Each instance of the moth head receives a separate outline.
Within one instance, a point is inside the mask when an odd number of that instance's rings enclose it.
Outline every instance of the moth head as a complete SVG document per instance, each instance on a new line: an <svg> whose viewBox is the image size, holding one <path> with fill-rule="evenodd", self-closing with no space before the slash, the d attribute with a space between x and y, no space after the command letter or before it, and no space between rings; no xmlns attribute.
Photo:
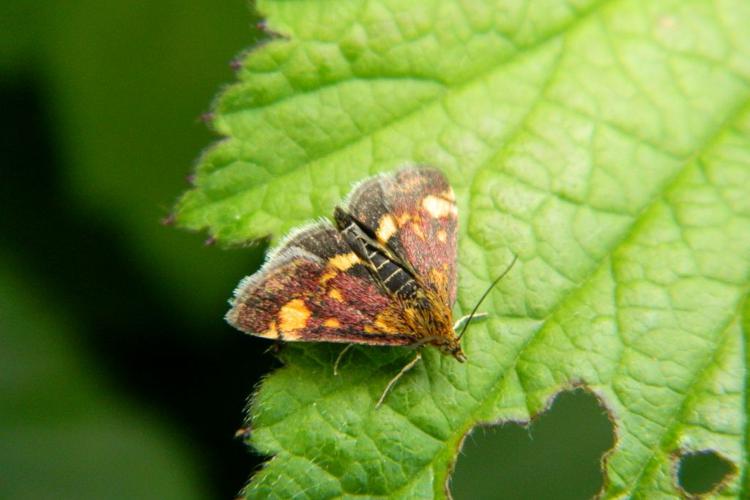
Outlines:
<svg viewBox="0 0 750 500"><path fill-rule="evenodd" d="M465 361L466 357L461 347L460 339L456 337L456 333L453 328L452 313L445 299L436 292L428 289L420 289L415 297L411 298L410 303L405 307L407 324L412 331L422 333L421 339L413 345L421 345L428 344L437 348L444 354L452 356L461 362Z"/></svg>
<svg viewBox="0 0 750 500"><path fill-rule="evenodd" d="M461 347L461 340L457 337L452 325L450 311L446 310L435 336L430 343L438 348L443 354L455 357L460 362L464 362L467 358Z"/></svg>
<svg viewBox="0 0 750 500"><path fill-rule="evenodd" d="M439 346L439 348L443 354L450 355L460 362L464 362L468 359L462 349L459 339L451 339L450 341L443 344Z"/></svg>

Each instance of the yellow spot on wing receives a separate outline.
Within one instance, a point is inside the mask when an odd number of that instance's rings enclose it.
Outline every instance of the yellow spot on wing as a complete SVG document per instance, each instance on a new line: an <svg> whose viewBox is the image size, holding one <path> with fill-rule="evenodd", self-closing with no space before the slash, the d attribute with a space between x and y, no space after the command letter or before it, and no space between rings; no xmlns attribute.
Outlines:
<svg viewBox="0 0 750 500"><path fill-rule="evenodd" d="M281 337L282 340L287 341L298 341L302 339L302 335L298 331L294 331L292 332L284 332Z"/></svg>
<svg viewBox="0 0 750 500"><path fill-rule="evenodd" d="M328 293L329 296L334 299L340 302L343 302L343 297L341 293L338 289L332 288Z"/></svg>
<svg viewBox="0 0 750 500"><path fill-rule="evenodd" d="M336 255L329 260L329 264L340 271L346 271L357 263L361 262L358 256L353 252L348 252L350 253Z"/></svg>
<svg viewBox="0 0 750 500"><path fill-rule="evenodd" d="M412 223L411 225L414 232L419 238L423 240L425 239L425 235L420 224L416 223Z"/></svg>
<svg viewBox="0 0 750 500"><path fill-rule="evenodd" d="M330 319L326 319L323 323L323 327L324 326L328 328L339 328L341 325L339 321L337 319L333 318L328 318Z"/></svg>
<svg viewBox="0 0 750 500"><path fill-rule="evenodd" d="M392 330L391 325L380 319L377 319L374 323L378 330L382 331L383 332L391 332Z"/></svg>
<svg viewBox="0 0 750 500"><path fill-rule="evenodd" d="M333 270L329 271L328 271L321 276L319 280L320 284L324 284L331 279L335 277L338 273L337 271Z"/></svg>
<svg viewBox="0 0 750 500"><path fill-rule="evenodd" d="M268 329L263 332L259 333L258 336L270 339L274 339L278 338L278 333L276 323L276 321L270 321L272 322L268 325Z"/></svg>
<svg viewBox="0 0 750 500"><path fill-rule="evenodd" d="M446 231L441 229L437 231L437 238L440 242L445 243L447 240L447 235Z"/></svg>
<svg viewBox="0 0 750 500"><path fill-rule="evenodd" d="M457 208L454 203L443 198L432 195L429 195L422 199L422 206L432 218L443 218L452 215L457 215Z"/></svg>
<svg viewBox="0 0 750 500"><path fill-rule="evenodd" d="M384 312L379 314L378 315L373 323L375 327L375 331L382 333L397 333L401 330L403 330L403 327L400 328L397 320L388 312ZM364 331L368 331L366 326Z"/></svg>
<svg viewBox="0 0 750 500"><path fill-rule="evenodd" d="M438 285L441 290L447 285L447 275L445 270L445 266L443 266L443 270L433 268L430 272L430 281Z"/></svg>
<svg viewBox="0 0 750 500"><path fill-rule="evenodd" d="M279 313L280 324L279 325L283 335L285 335L295 330L301 329L305 327L312 312L307 307L302 299L293 299L285 304L280 310Z"/></svg>
<svg viewBox="0 0 750 500"><path fill-rule="evenodd" d="M390 238L397 232L396 224L393 218L390 214L386 214L380 219L378 227L376 231L376 235L379 241L383 243L387 243Z"/></svg>
<svg viewBox="0 0 750 500"><path fill-rule="evenodd" d="M399 227L401 227L405 225L412 218L411 214L407 213L403 213L403 214L397 217L397 222Z"/></svg>

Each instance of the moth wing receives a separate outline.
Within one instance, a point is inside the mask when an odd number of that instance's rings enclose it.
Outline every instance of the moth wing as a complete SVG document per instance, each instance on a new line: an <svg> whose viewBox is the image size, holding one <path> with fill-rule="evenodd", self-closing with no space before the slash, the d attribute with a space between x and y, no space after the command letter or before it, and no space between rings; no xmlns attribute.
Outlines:
<svg viewBox="0 0 750 500"><path fill-rule="evenodd" d="M377 345L406 345L414 342L414 336L409 334L392 300L381 292L369 273L338 232L329 222L324 221L296 230L275 250L270 253L266 264L256 273L242 280L236 290L231 308L226 317L231 325L244 332L266 338L288 341L314 341L359 343Z"/></svg>
<svg viewBox="0 0 750 500"><path fill-rule="evenodd" d="M413 268L425 284L444 296L451 306L455 301L457 281L456 274L457 236L458 218L454 192L442 172L431 168L413 167L368 179L356 186L347 200L346 210L371 232L371 236L394 253Z"/></svg>

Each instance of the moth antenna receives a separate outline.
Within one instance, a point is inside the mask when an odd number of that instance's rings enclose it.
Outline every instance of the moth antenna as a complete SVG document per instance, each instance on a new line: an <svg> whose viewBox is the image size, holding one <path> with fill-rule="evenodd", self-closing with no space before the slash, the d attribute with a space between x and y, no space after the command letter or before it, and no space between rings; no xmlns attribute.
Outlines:
<svg viewBox="0 0 750 500"><path fill-rule="evenodd" d="M473 309L469 316L469 318L464 325L459 335L458 336L458 340L460 340L466 331L481 304L489 294L492 289L508 274L516 262L518 257L519 256L515 255L512 261L508 266L491 284L486 290L480 298Z"/></svg>

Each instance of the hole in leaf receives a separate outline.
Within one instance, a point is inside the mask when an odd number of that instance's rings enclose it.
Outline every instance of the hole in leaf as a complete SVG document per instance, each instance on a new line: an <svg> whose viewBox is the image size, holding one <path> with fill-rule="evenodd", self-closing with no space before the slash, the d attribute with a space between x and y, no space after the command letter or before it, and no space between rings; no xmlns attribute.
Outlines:
<svg viewBox="0 0 750 500"><path fill-rule="evenodd" d="M583 390L561 393L555 400L552 407L528 427L512 423L475 428L466 439L451 482L451 492L455 499L482 499L505 498L527 499L542 498L569 499L591 498L601 489L603 481L601 462L603 454L614 445L613 426L595 396Z"/></svg>
<svg viewBox="0 0 750 500"><path fill-rule="evenodd" d="M677 478L679 486L686 492L691 495L698 495L707 493L712 491L724 481L735 471L735 466L730 462L715 452L710 450L688 453L681 457L678 466Z"/></svg>

